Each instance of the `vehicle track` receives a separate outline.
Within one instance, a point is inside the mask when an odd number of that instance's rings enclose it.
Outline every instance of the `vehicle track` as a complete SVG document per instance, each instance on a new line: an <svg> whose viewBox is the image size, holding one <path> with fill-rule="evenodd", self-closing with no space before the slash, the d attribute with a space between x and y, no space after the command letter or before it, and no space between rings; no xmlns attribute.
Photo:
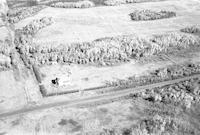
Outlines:
<svg viewBox="0 0 200 135"><path fill-rule="evenodd" d="M98 102L103 102L126 96L140 92L142 92L146 90L146 89L150 89L158 87L161 87L177 83L179 82L188 80L196 78L200 78L200 74L196 74L194 75L177 79L168 81L165 81L157 83L146 85L136 87L132 88L127 88L120 90L118 90L118 87L116 92L113 91L109 93L98 95L100 96L97 96L86 98L77 99L69 101L70 100L53 103L45 104L38 106L29 107L22 109L17 110L0 114L0 118L3 118L16 115L23 114L27 113L41 110L51 108L60 106L71 107L81 105Z"/></svg>

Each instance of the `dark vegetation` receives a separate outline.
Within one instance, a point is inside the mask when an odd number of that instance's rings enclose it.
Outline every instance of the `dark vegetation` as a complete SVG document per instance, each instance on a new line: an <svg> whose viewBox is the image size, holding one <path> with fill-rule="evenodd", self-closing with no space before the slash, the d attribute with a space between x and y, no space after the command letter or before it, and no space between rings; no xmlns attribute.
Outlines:
<svg viewBox="0 0 200 135"><path fill-rule="evenodd" d="M17 4L21 5L16 7L28 7L40 5L49 5L59 2L77 2L81 0L52 0L48 2L44 3L46 4L42 3L38 3L35 1L26 0L28 1L21 0L23 1L18 0L20 1L12 0L8 0L8 4L10 8L11 6L11 8L16 6L16 4ZM150 2L162 1L166 1L164 0L89 0L95 4L95 6L104 6L102 5L110 6L114 6L123 4L134 3Z"/></svg>
<svg viewBox="0 0 200 135"><path fill-rule="evenodd" d="M0 40L0 71L4 71L11 68L14 61L13 62L14 58L12 57L13 55L14 46L12 42L12 38L11 33L8 33L8 35L4 40ZM10 29L8 25L8 28L6 25L7 29L9 29L11 32L11 27Z"/></svg>
<svg viewBox="0 0 200 135"><path fill-rule="evenodd" d="M124 128L118 128L112 127L103 129L103 131L99 134L106 135L162 135L160 134L166 135L170 134L171 135L181 135L185 134L190 135L198 135L200 132L199 126L200 126L198 113L192 113L195 112L199 112L200 92L200 81L200 78L191 79L174 84L152 89L146 89L146 91L131 95L132 99L133 106L137 105L139 110L133 110L134 114L140 112L138 120L136 117L137 123L134 118L134 123L128 127ZM188 65L189 67L192 65ZM155 72L158 73L158 71Z"/></svg>
<svg viewBox="0 0 200 135"><path fill-rule="evenodd" d="M176 84L159 88L150 89L145 91L145 92L133 95L136 97L141 97L145 99L146 100L153 102L161 102L165 104L172 104L176 106L176 105L180 105L184 107L185 108L190 108L193 103L196 103L200 101L200 89L199 84L200 86L200 81L197 77L196 79L191 79L187 81L180 82Z"/></svg>
<svg viewBox="0 0 200 135"><path fill-rule="evenodd" d="M29 7L38 5L39 4L35 1L29 0L26 1L22 0L16 0L18 1L14 0L7 0L7 5L8 3L9 8L11 8L15 7L16 4L22 5L19 7Z"/></svg>
<svg viewBox="0 0 200 135"><path fill-rule="evenodd" d="M130 77L127 79L123 80L119 80L111 82L107 82L107 85L110 86L122 87L139 86L150 84L158 82L164 81L181 78L183 77L190 76L195 74L199 74L200 72L200 63L186 63L183 65L174 65L159 69L158 69L153 72L151 72L147 75L142 76L138 77L132 76L134 77Z"/></svg>
<svg viewBox="0 0 200 135"><path fill-rule="evenodd" d="M181 32L190 33L197 34L195 33L200 33L200 26L194 25L192 26L186 27L182 29L181 28Z"/></svg>
<svg viewBox="0 0 200 135"><path fill-rule="evenodd" d="M150 2L162 1L166 1L164 0L105 0L104 5L111 6L115 6L123 4L134 3Z"/></svg>
<svg viewBox="0 0 200 135"><path fill-rule="evenodd" d="M31 35L23 34L16 34L20 36L15 40L18 49L20 53L26 56L27 62L28 64L34 63L38 65L49 64L54 62L63 63L88 64L101 65L105 66L106 65L115 65L115 64L129 61L132 59L139 59L143 57L148 57L162 53L166 53L170 50L176 50L187 49L191 47L198 47L200 40L198 36L188 34L180 33L167 33L169 34L157 35L148 38L135 35L131 35L112 37L98 39L92 42L77 43L69 44L62 44L56 47L50 46L44 46L33 44L31 42Z"/></svg>
<svg viewBox="0 0 200 135"><path fill-rule="evenodd" d="M130 14L131 19L135 21L143 21L156 20L160 19L171 18L176 16L176 13L171 11L160 11L144 10L140 10L142 11L137 10L135 11L134 12Z"/></svg>
<svg viewBox="0 0 200 135"><path fill-rule="evenodd" d="M8 1L8 6L11 7L15 6L17 4L21 3L21 6L19 7L28 7L42 5L49 5L59 2L77 2L81 0L52 0L44 4L40 4L35 1L29 1L31 0L23 1L9 0ZM104 5L104 1L106 0L91 0L91 3L92 1L95 5L96 6L100 6Z"/></svg>
<svg viewBox="0 0 200 135"><path fill-rule="evenodd" d="M54 3L50 5L51 7L62 8L88 8L93 7L96 5L94 3L88 0L83 0L85 1L71 2L60 2Z"/></svg>
<svg viewBox="0 0 200 135"><path fill-rule="evenodd" d="M43 18L36 20L34 20L30 23L24 27L23 26L22 33L25 35L29 35L33 36L40 30L52 24L53 24L53 19L50 17L43 17Z"/></svg>
<svg viewBox="0 0 200 135"><path fill-rule="evenodd" d="M16 23L28 17L30 17L36 14L40 11L46 7L44 6L33 6L31 7L22 7L18 8L10 9L7 15L8 17L8 21L11 23Z"/></svg>

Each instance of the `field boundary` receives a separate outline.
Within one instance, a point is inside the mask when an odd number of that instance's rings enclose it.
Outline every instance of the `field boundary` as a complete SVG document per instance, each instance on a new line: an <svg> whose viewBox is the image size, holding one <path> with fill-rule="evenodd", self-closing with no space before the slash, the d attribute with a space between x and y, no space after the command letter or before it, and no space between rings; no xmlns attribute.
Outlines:
<svg viewBox="0 0 200 135"><path fill-rule="evenodd" d="M0 118L3 118L16 115L23 114L36 111L42 110L50 108L57 107L61 106L70 107L87 104L90 103L100 102L104 101L103 102L118 98L141 92L145 91L147 89L166 86L180 82L196 78L200 78L200 74L196 74L194 75L177 79L168 81L165 81L157 83L146 85L141 86L133 88L125 88L119 91L111 92L97 96L86 98L77 99L73 100L69 100L58 102L53 103L45 104L38 106L29 107L22 109L17 110L0 114Z"/></svg>

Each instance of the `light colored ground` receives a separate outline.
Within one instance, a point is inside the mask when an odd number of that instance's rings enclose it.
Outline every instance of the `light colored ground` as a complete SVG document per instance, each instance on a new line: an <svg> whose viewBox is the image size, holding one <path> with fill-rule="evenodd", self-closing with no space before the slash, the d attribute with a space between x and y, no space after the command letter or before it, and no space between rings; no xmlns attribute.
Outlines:
<svg viewBox="0 0 200 135"><path fill-rule="evenodd" d="M22 108L29 105L35 104L41 97L40 95L38 86L36 82L29 73L25 73L25 71L22 72L24 73L15 70L15 71L10 70L8 71L0 72L0 113L1 113Z"/></svg>
<svg viewBox="0 0 200 135"><path fill-rule="evenodd" d="M155 2L132 4L117 6L107 7L107 6L91 8L87 9L71 9L53 8L49 7L43 10L37 15L33 17L28 18L16 24L16 28L20 28L24 26L34 19L38 19L45 16L49 16L54 18L55 22L54 24L40 31L36 36L34 41L40 45L51 44L56 45L62 43L76 42L83 41L89 41L108 36L112 36L137 33L135 34L153 34L174 31L178 31L182 28L189 25L198 24L200 21L200 2L196 0L171 0L173 1ZM159 20L142 22L137 22L131 21L129 14L136 9L142 9L165 10L169 10L177 12L177 17L175 18Z"/></svg>
<svg viewBox="0 0 200 135"><path fill-rule="evenodd" d="M121 128L125 127L128 128L131 124L135 124L143 115L141 112L144 110L145 104L141 102L140 103L132 104L131 101L125 101L121 102L117 102L97 107L85 108L64 108L64 107L52 109L40 112L36 112L29 114L21 116L14 117L0 122L0 133L6 133L9 135L15 134L17 135L21 134L28 135L35 135L33 134L42 135L62 135L67 134L74 135L81 132L81 135L87 132L91 133L91 135L94 135L94 133L98 133L99 131L103 131L103 129L110 129L113 127L117 128ZM59 124L63 118L65 120L71 120L65 124ZM135 121L132 120L135 119Z"/></svg>
<svg viewBox="0 0 200 135"><path fill-rule="evenodd" d="M4 72L0 72L0 80L1 84L0 87L1 92L0 97L0 112L4 111L4 110L9 108L10 110L13 106L17 106L16 107L24 104L25 100L25 97L22 85L21 83L16 81L13 75L13 72L11 71L8 71Z"/></svg>
<svg viewBox="0 0 200 135"><path fill-rule="evenodd" d="M102 37L136 33L141 34L152 34L173 31L177 31L185 26L199 23L200 19L200 2L196 0L185 1L183 0L174 0L172 1L156 2L133 4L124 5L113 7L98 7L86 9L71 9L47 8L43 10L37 15L23 20L16 24L16 28L20 28L28 24L31 20L47 16L53 17L55 21L54 24L43 29L38 33L34 39L34 42L40 45L57 45L61 43L77 42L82 41L90 41ZM105 81L110 81L118 79L123 79L133 75L140 75L144 73L148 70L164 66L172 62L161 64L159 63L156 65L149 64L145 66L136 65L134 63L125 64L113 67L105 67L101 68L89 66L90 67L78 66L64 66L58 65L42 67L41 70L46 77L44 83L50 92L55 92L50 87L51 80L58 76L62 75L68 83L66 86L62 87L59 91L75 89L81 89L105 85ZM133 22L128 15L131 12L136 9L144 9L167 10L171 10L177 12L177 17L175 18L143 22ZM8 90L11 91L14 96L23 95L24 101L27 96L25 97L26 92L24 86L29 86L29 92L36 96L34 99L39 99L37 86L33 80L26 80L27 85L20 84L18 89L13 87L18 87L16 81L11 78L7 79L5 73L1 73L3 85L1 85L3 93ZM8 86L5 82L10 80L14 80L9 82ZM12 73L8 73L10 77L13 77ZM68 78L68 72L71 72ZM32 94L28 94L30 99L31 95ZM1 98L6 94L2 94ZM12 87L9 89L6 87ZM15 100L11 101L14 103ZM19 82L24 84L24 82Z"/></svg>
<svg viewBox="0 0 200 135"><path fill-rule="evenodd" d="M83 90L88 88L92 88L101 86L105 86L107 81L116 81L120 79L126 79L131 76L140 76L146 74L150 71L156 70L156 69L165 67L168 65L176 63L176 64L186 62L190 62L194 61L196 62L200 62L200 55L198 52L196 55L188 57L189 58L173 58L173 60L169 61L162 62L162 61L147 63L149 64L140 64L133 61L129 63L123 64L117 66L109 67L101 67L73 65L57 65L45 66L39 69L44 76L43 84L46 86L48 94L53 92L53 93L71 90ZM60 79L61 84L60 87L53 87L51 80L56 79L56 77Z"/></svg>
<svg viewBox="0 0 200 135"><path fill-rule="evenodd" d="M49 16L54 18L55 22L52 26L47 27L39 32L35 37L34 42L40 45L48 45L50 44L57 45L61 43L77 42L82 41L90 41L102 37L136 33L139 34L153 34L179 30L179 29L189 25L198 24L200 21L200 2L197 0L175 0L171 1L150 3L145 3L125 5L114 7L101 7L86 9L61 9L47 8L43 10L37 15L26 19L16 24L16 28L20 28L24 26L34 19L38 19L45 16ZM146 104L140 101L134 104L129 101L124 101L104 105L104 106L84 108L68 108L60 107L32 113L26 115L22 115L0 120L0 135L8 134L9 135L17 134L32 135L56 135L54 134L61 135L83 133L82 128L86 133L86 131L94 133L105 128L119 128L128 127L142 118ZM72 85L71 88L83 88L101 86L104 82L108 80L123 79L132 75L140 75L156 68L165 66L172 63L171 60L170 62L154 63L143 65L134 64L134 62L113 67L106 67L100 68L96 67L72 66L64 66L58 65L42 67L41 72L46 76L44 79L44 84L49 85L51 80L60 75L69 76L69 84ZM32 102L45 103L54 102L69 99L69 97L63 96L53 97L41 100L38 93L39 92L34 78L17 78L18 74L12 71L8 71L6 72L0 72L0 113L9 109L14 109L27 105L28 101ZM145 22L134 22L130 20L129 13L136 9L147 9L145 8L159 10L169 10L176 11L178 16L175 18ZM75 125L71 122L64 125L58 125L61 119L71 120L75 121ZM186 121L192 121L193 116L189 117L181 117ZM200 61L200 58L196 56L194 61ZM179 57L175 62L182 62ZM64 91L70 88L69 87L65 87ZM194 59L186 59L191 61ZM71 75L67 74L71 71Z"/></svg>
<svg viewBox="0 0 200 135"><path fill-rule="evenodd" d="M128 34L132 34L134 33L143 35L149 35L161 33L174 31L178 31L182 28L189 25L198 24L200 21L200 2L196 0L185 1L183 0L172 0L174 1L154 2L142 3L108 7L106 6L92 8L86 9L71 9L53 8L49 7L45 9L40 12L36 16L25 19L16 24L16 28L20 28L24 26L34 19L38 19L45 16L53 17L55 22L54 24L43 29L35 36L33 42L41 46L55 46L61 44L73 42L91 41L100 38L108 36L112 36ZM140 65L135 65L133 61L133 63L125 64L119 66L113 67L107 67L99 68L90 66L88 67L72 65L70 66L65 65L65 66L58 65L48 66L42 67L41 70L46 76L43 83L46 85L48 91L52 92L61 91L65 91L75 89L83 89L87 88L100 86L105 85L105 81L111 80L122 79L126 78L129 76L140 74L150 69L153 65L147 65L146 67L142 67L142 69ZM157 20L153 21L143 21L135 22L131 20L128 14L137 9L142 9L165 10L174 11L177 13L177 17L168 19ZM57 78L65 78L61 81L65 81L66 86L57 89L50 88L51 80ZM160 66L155 66L156 69Z"/></svg>
<svg viewBox="0 0 200 135"><path fill-rule="evenodd" d="M150 113L156 116L162 116L162 113L169 112L165 115L174 118L176 123L181 124L180 129L191 131L187 128L192 128L197 129L200 133L199 126L200 126L198 113L191 111L186 111L188 112L181 111L179 107L173 108L175 109L169 107L160 105L160 109L152 106L153 105L140 99L135 100L129 100L110 103L105 105L101 105L97 107L79 108L69 108L61 107L42 111L38 112L34 112L29 114L12 117L8 119L3 119L0 122L0 133L8 135L44 135L85 135L83 134L92 135L99 135L99 133L106 130L113 131L122 130L137 126L142 126L140 122L145 119L152 117ZM134 135L148 135L140 133L140 134L136 132ZM195 109L195 111L199 111L198 105ZM169 130L174 130L173 128ZM171 112L169 111L171 108Z"/></svg>

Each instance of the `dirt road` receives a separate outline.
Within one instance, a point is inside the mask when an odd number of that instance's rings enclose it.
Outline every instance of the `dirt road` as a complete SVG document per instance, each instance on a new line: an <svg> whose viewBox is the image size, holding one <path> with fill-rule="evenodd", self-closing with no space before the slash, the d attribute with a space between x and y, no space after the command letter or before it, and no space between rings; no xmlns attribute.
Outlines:
<svg viewBox="0 0 200 135"><path fill-rule="evenodd" d="M48 104L46 104L39 106L28 107L23 109L13 111L0 114L0 118L2 118L16 115L28 113L35 111L37 111L54 107L64 106L67 107L71 107L79 105L82 105L90 103L100 102L104 101L103 102L126 96L127 96L130 94L132 94L144 91L145 89L149 89L157 87L160 87L176 83L187 80L195 78L200 78L200 74L196 74L196 75L191 76L178 79L156 83L148 85L140 86L135 88L131 88L123 89L119 91L103 94L101 95L88 98L79 99L68 101L70 100L65 101Z"/></svg>

